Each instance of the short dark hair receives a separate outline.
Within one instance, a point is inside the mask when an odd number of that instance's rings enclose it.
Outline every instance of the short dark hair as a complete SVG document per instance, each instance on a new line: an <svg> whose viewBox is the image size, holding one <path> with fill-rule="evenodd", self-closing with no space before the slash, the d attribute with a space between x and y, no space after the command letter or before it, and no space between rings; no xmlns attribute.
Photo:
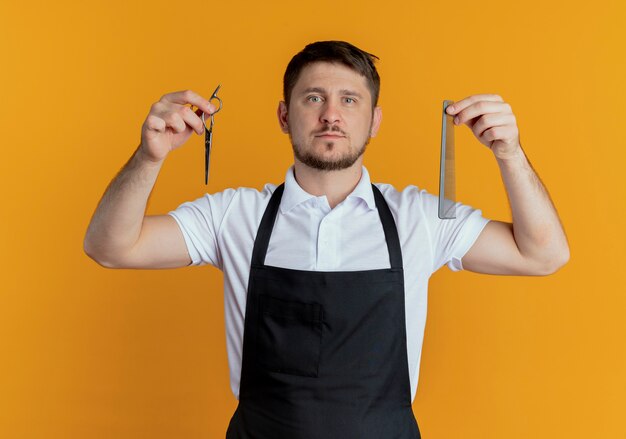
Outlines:
<svg viewBox="0 0 626 439"><path fill-rule="evenodd" d="M286 105L289 106L292 91L303 68L310 64L317 62L323 62L340 63L350 68L365 77L372 97L372 109L377 105L380 88L380 78L374 65L375 59L380 59L376 56L364 51L349 43L342 41L319 41L307 45L304 49L294 56L289 63L284 74L283 85L283 92Z"/></svg>

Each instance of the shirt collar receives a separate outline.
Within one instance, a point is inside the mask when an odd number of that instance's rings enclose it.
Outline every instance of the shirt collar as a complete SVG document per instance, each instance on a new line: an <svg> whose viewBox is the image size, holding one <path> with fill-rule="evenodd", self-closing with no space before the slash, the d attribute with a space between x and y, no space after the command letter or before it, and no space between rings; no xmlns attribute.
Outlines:
<svg viewBox="0 0 626 439"><path fill-rule="evenodd" d="M289 211L298 205L312 198L318 198L303 190L296 180L294 174L294 164L286 171L284 192L281 200L280 209L283 214ZM359 198L365 201L369 209L376 209L375 201L372 188L369 174L366 168L362 164L362 175L356 187L346 198Z"/></svg>

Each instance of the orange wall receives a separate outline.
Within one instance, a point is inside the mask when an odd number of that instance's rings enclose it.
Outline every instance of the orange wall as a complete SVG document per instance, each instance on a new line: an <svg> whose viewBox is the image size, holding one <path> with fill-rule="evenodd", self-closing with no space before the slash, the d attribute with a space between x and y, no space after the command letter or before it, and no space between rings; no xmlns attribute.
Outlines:
<svg viewBox="0 0 626 439"><path fill-rule="evenodd" d="M420 380L414 410L425 438L624 438L626 401L626 281L623 268L626 224L625 146L624 137L626 12L623 1L429 2L318 1L314 2L152 2L1 2L0 13L2 159L0 165L2 287L0 291L0 438L222 438L236 405L228 384L221 272L211 267L165 270L106 270L87 257L82 248L84 232L103 191L140 142L140 129L152 103L165 93L189 88L207 97L219 82L225 107L216 119L210 183L204 187L203 139L197 136L167 158L149 202L147 214L165 213L187 200L231 187L280 183L292 159L288 137L280 132L275 114L286 64L307 42L343 38L380 57L382 127L368 147L365 162L375 182L390 182L400 189L411 183L437 193L441 101L481 93L498 93L511 105L518 121L522 144L557 206L571 245L571 261L554 276L529 278L453 273L444 267L432 277ZM488 218L510 221L510 212L498 168L490 152L464 126L457 128L458 200L480 208Z"/></svg>

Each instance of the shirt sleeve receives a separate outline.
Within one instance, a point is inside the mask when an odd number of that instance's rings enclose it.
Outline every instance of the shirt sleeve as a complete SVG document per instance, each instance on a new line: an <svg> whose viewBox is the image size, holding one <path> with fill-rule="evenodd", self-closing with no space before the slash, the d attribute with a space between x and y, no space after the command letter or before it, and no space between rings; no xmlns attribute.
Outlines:
<svg viewBox="0 0 626 439"><path fill-rule="evenodd" d="M451 271L463 271L462 258L472 246L486 225L490 220L482 216L482 211L471 206L456 201L456 219L440 219L438 215L438 197L423 189L419 192L433 251L433 273L446 264Z"/></svg>
<svg viewBox="0 0 626 439"><path fill-rule="evenodd" d="M218 238L222 222L229 205L236 193L236 189L227 189L221 192L205 195L192 201L188 201L181 204L175 209L167 213L177 221L182 233L193 265L201 266L209 264L222 270L222 260L218 242Z"/></svg>

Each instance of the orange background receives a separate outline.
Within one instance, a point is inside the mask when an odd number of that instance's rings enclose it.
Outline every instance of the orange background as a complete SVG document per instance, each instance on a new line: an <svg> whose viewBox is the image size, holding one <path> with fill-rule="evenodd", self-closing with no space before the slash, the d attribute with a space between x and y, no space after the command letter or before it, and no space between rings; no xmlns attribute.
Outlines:
<svg viewBox="0 0 626 439"><path fill-rule="evenodd" d="M221 272L212 267L165 270L111 270L102 268L83 253L83 235L103 191L140 142L140 128L152 104L166 93L189 88L207 97L220 82L224 108L216 118L210 183L204 186L203 138L195 136L166 160L149 202L147 214L162 214L205 193L241 186L260 188L267 182L280 183L293 159L288 137L280 132L275 112L282 95L282 76L289 59L311 41L344 39L380 57L382 123L379 135L369 144L365 161L374 182L388 182L401 189L410 184L438 193L440 113L442 99L458 100L476 93L498 93L513 107L525 151L551 194L566 230L571 248L571 262L549 277L490 276L442 269L430 279L428 314L419 385L413 408L424 438L625 438L626 401L626 281L623 267L626 223L625 144L624 140L626 11L622 1L436 2L403 1L230 2L110 1L0 3L2 181L0 335L0 438L221 438L237 405L228 384ZM492 219L511 220L507 199L495 159L466 126L457 128L457 198Z"/></svg>

